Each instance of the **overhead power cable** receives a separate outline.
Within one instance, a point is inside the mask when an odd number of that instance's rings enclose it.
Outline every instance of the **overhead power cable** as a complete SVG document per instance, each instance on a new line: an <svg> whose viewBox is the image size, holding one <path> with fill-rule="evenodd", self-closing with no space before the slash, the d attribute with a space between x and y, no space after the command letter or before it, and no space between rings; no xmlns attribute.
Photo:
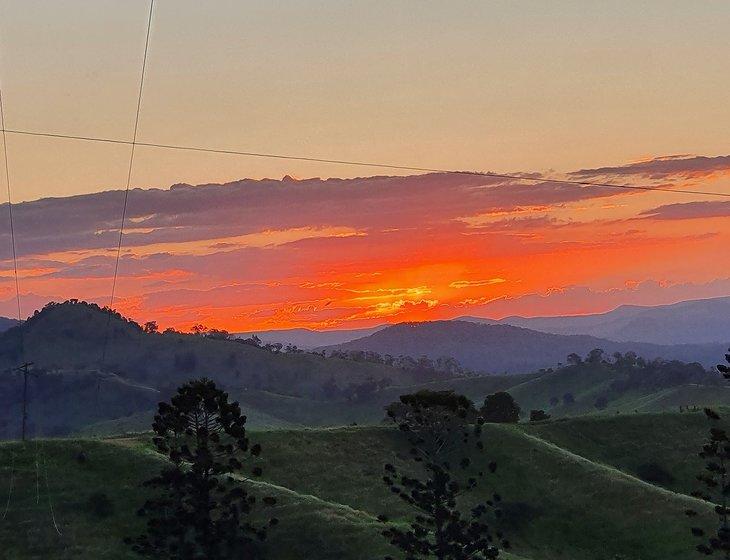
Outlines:
<svg viewBox="0 0 730 560"><path fill-rule="evenodd" d="M276 159L352 166L420 172L469 175L541 183L553 183L573 185L583 187L592 187L675 193L707 196L730 197L730 193L640 185L635 185L540 177L470 170L457 170L361 161L345 160L305 156L226 149L208 147L167 144L151 142L130 141L122 139L84 136L14 129L8 129L3 131L10 134L91 142L136 146L171 150L242 156L259 158Z"/></svg>
<svg viewBox="0 0 730 560"><path fill-rule="evenodd" d="M21 302L19 286L17 255L14 223L13 208L8 152L7 147L7 139L5 127L4 104L2 89L0 87L0 125L2 126L3 154L8 205L8 213L11 238L11 248L13 263L14 279L17 308L17 315L19 327L19 335L20 357L24 362L24 351Z"/></svg>
<svg viewBox="0 0 730 560"><path fill-rule="evenodd" d="M113 307L119 263L123 238L131 179L134 162L135 150L137 143L137 138L139 121L143 92L147 58L152 18L154 6L154 0L150 2L144 51L138 92L138 96L135 116L132 140L129 143L131 147L122 213L120 221L119 234L114 273L109 308Z"/></svg>
<svg viewBox="0 0 730 560"><path fill-rule="evenodd" d="M105 336L102 349L101 364L105 362L114 301L115 297L121 253L131 180L134 162L135 150L137 143L138 128L143 94L147 59L154 6L154 0L150 0L144 49L142 61L137 101L132 138L131 142L124 142L131 146L125 190L124 193L122 214L120 220L119 232L109 306Z"/></svg>

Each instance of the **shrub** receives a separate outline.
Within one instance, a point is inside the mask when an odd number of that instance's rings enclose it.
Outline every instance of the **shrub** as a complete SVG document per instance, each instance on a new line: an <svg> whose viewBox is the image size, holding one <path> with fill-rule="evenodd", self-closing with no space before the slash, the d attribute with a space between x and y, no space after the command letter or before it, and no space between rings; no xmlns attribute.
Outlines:
<svg viewBox="0 0 730 560"><path fill-rule="evenodd" d="M481 409L481 415L485 422L494 423L515 423L519 421L520 407L509 393L505 392L498 392L491 395L487 396Z"/></svg>

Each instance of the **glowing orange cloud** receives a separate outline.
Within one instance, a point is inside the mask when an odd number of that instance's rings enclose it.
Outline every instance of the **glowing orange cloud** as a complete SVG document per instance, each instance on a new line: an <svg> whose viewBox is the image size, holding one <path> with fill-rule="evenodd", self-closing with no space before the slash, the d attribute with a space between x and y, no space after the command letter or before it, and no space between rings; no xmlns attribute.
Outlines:
<svg viewBox="0 0 730 560"><path fill-rule="evenodd" d="M135 191L119 269L116 306L137 320L156 320L162 325L186 329L197 322L234 331L296 327L335 328L366 326L388 322L441 319L470 314L488 315L600 312L625 301L659 303L676 299L730 293L730 286L714 263L730 243L730 206L714 200L660 193L567 187L547 180L537 185L469 176L431 174L412 177L378 177L349 180L251 181L201 187L178 187L165 191ZM107 303L115 261L113 215L108 197L103 194L28 203L20 208L20 278L23 308L27 313L47 301L73 297ZM7 258L0 269L0 313L13 314L12 262ZM705 187L724 188L718 161L712 159L712 184ZM676 181L683 181L702 162L683 162ZM665 161L650 160L654 173L661 164L663 183L673 180ZM46 218L46 211L60 217L55 222Z"/></svg>

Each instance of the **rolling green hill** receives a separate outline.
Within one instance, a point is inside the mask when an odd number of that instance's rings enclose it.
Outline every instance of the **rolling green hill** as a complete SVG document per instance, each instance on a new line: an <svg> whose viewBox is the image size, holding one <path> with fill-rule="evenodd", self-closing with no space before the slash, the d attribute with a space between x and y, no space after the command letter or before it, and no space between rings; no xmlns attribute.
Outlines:
<svg viewBox="0 0 730 560"><path fill-rule="evenodd" d="M30 432L55 436L74 434L97 435L143 431L154 414L157 402L168 397L180 382L203 376L212 378L250 411L251 425L260 428L315 427L381 423L385 406L404 394L422 389L453 389L480 404L488 393L507 390L515 397L527 417L531 409L544 409L555 418L593 414L677 411L680 406L730 405L730 390L721 386L718 378L696 363L638 361L615 364L615 358L580 363L531 374L491 376L456 376L430 371L397 367L373 361L327 357L311 353L276 353L239 341L176 333L150 334L121 316L108 314L94 306L73 301L49 306L23 325L24 355L20 355L18 326L0 335L0 382L0 437L18 437L23 381L11 371L23 358L34 362L36 375L29 380ZM599 398L605 399L604 406L596 407ZM107 351L101 359L108 332Z"/></svg>
<svg viewBox="0 0 730 560"><path fill-rule="evenodd" d="M489 425L485 431L489 459L499 464L493 483L506 502L504 527L519 557L534 560L681 560L695 555L683 510L690 505L702 512L701 521L711 523L707 506L682 493L690 488L692 472L701 466L694 456L707 429L700 414L664 414L564 420L533 425ZM121 543L121 538L140 529L133 512L144 498L139 484L162 464L144 436L103 440L55 440L24 444L8 443L0 445L0 516L7 500L11 471L15 482L6 517L0 523L0 539L11 558L130 560L134 558ZM387 511L394 522L405 519L404 506L393 498L381 481L383 462L404 463L400 456L405 446L400 433L388 427L353 427L332 429L253 431L252 438L263 445L264 478L256 485L280 499L273 513L282 521L266 546L269 558L280 560L307 558L315 560L372 560L392 552L379 534L381 527L374 517ZM639 462L652 459L664 465L676 478L666 489L641 480L634 474ZM107 518L92 514L87 506L90 495L103 491L111 500L114 510ZM88 459L81 464L75 456L83 449ZM61 535L54 529L51 506Z"/></svg>
<svg viewBox="0 0 730 560"><path fill-rule="evenodd" d="M438 390L451 389L472 399L479 405L486 395L499 391L509 391L521 406L523 418L527 418L531 409L545 409L554 419L584 416L608 417L641 413L675 412L683 409L709 406L730 406L730 389L719 384L719 377L689 364L668 364L669 374L663 369L634 372L629 376L611 364L582 364L557 370L528 375L455 378L413 385L392 386L376 391L361 401L314 399L265 391L234 387L229 390L232 397L240 402L249 413L251 426L258 428L281 428L343 426L352 424L379 425L384 419L383 408L403 394L425 389ZM149 425L155 410L150 409L146 412L93 424L76 431L81 435L104 435L144 431ZM606 408L595 408L598 397L606 398ZM566 404L563 397L568 393L575 401Z"/></svg>
<svg viewBox="0 0 730 560"><path fill-rule="evenodd" d="M116 314L110 316L98 307L81 302L72 301L48 306L28 320L21 329L16 327L0 334L0 385L0 438L18 435L22 385L22 380L13 370L23 361L33 361L35 373L30 379L30 416L36 430L46 435L64 435L84 430L90 425L113 420L131 424L145 410L150 418L157 401L166 397L180 384L188 379L207 376L223 387L241 392L250 391L309 400L315 411L327 385L345 388L351 384L373 384L373 389L390 385L410 385L423 380L418 373L381 364L325 357L309 353L276 353L234 340L224 340L178 333L151 334L143 332L139 325ZM272 417L267 410L260 410L261 426L290 425L289 419Z"/></svg>

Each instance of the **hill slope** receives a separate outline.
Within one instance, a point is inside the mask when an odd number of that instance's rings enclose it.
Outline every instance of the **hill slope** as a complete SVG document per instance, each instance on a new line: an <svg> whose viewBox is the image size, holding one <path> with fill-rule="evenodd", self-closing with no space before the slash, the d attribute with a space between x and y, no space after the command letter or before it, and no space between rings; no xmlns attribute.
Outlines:
<svg viewBox="0 0 730 560"><path fill-rule="evenodd" d="M713 365L725 349L725 345L697 345L663 346L641 343L616 342L585 335L560 335L500 324L478 324L465 321L437 321L418 323L403 323L386 328L369 336L327 349L374 351L381 354L439 357L448 356L456 358L463 365L476 371L495 373L524 373L553 366L565 361L567 354L574 353L584 355L594 348L601 348L608 353L633 351L648 359L660 357L688 362L699 362L707 366Z"/></svg>
<svg viewBox="0 0 730 560"><path fill-rule="evenodd" d="M693 544L683 512L690 504L702 512L700 523L711 523L707 507L686 496L648 484L615 468L623 453L620 445L631 435L638 437L636 445L658 440L656 460L663 461L675 436L656 419L648 428L624 423L598 427L597 441L609 440L603 460L579 453L580 440L592 437L591 424L586 424L575 437L571 436L570 421L539 426L486 426L487 458L480 458L474 468L483 468L481 461L495 459L499 466L492 483L506 501L504 526L519 556L536 560L613 560L618 557L630 560L677 560L691 557ZM0 445L0 497L6 497L11 466L15 475L15 489L8 509L7 522L0 525L0 538L11 557L17 560L83 558L115 560L132 559L120 539L141 529L134 512L144 497L139 484L162 464L144 439L103 441L73 440ZM389 428L343 428L331 430L253 432L253 439L263 444L264 480L257 486L280 499L273 513L282 521L267 545L269 559L292 560L305 557L320 560L373 560L391 552L379 534L381 527L373 517L387 511L395 521L405 519L404 505L390 494L380 480L383 462L403 463L398 454L404 449L402 435ZM113 512L108 518L92 514L85 505L91 493L102 491L112 500ZM691 425L682 431L688 451L699 447L702 435L692 416L675 416L670 420L680 428L688 418ZM49 484L36 489L36 460L38 456L42 481L46 464ZM89 459L81 465L74 457L83 448ZM61 535L54 530L48 498ZM481 496L487 497L492 488L483 488ZM562 445L554 443L560 436Z"/></svg>
<svg viewBox="0 0 730 560"><path fill-rule="evenodd" d="M74 431L89 423L127 416L150 409L182 382L192 378L206 376L228 389L263 391L294 397L314 399L321 398L326 385L334 383L341 387L356 383L372 382L381 386L392 384L409 385L419 381L418 376L412 372L379 364L331 358L309 353L275 353L235 340L223 340L177 333L147 334L136 324L116 314L111 317L96 306L75 302L50 305L26 322L22 328L22 346L24 351L21 357L21 330L18 326L0 334L0 369L7 373L0 382L0 405L0 437L16 433L22 390L19 377L10 375L22 360L33 362L36 375L30 378L31 418L43 433L60 435Z"/></svg>
<svg viewBox="0 0 730 560"><path fill-rule="evenodd" d="M575 316L531 317L510 316L497 321L475 317L462 317L461 320L489 324L501 323L551 333L567 335L584 334L624 342L643 342L663 345L720 343L726 346L730 344L730 296L724 297L685 301L669 305L653 306L624 305L606 313Z"/></svg>

